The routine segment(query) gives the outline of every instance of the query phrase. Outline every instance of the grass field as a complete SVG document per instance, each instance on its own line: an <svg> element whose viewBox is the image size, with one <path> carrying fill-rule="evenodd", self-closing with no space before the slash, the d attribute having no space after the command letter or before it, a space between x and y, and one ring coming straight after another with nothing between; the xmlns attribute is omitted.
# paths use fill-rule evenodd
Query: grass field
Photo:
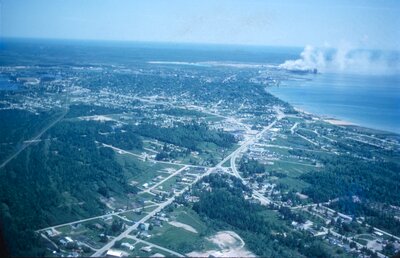
<svg viewBox="0 0 400 258"><path fill-rule="evenodd" d="M183 207L178 207L173 212L169 213L170 221L175 221L186 224L194 228L199 233L195 233L182 228L173 226L168 223L163 223L163 227L156 227L149 233L153 236L146 241L159 245L184 254L195 250L198 251L214 247L214 245L205 239L205 235L210 235L210 230L195 212L189 208Z"/></svg>
<svg viewBox="0 0 400 258"><path fill-rule="evenodd" d="M360 238L355 238L354 240L359 243L363 245L367 245L368 241L364 239Z"/></svg>
<svg viewBox="0 0 400 258"><path fill-rule="evenodd" d="M128 211L130 212L125 212L120 214L120 216L124 216L130 220L135 221L137 221L141 219L148 214L144 212L140 213L132 211Z"/></svg>
<svg viewBox="0 0 400 258"><path fill-rule="evenodd" d="M369 234L363 234L356 236L361 239L370 240L374 240L375 238L375 237Z"/></svg>
<svg viewBox="0 0 400 258"><path fill-rule="evenodd" d="M202 246L203 241L198 234L188 231L184 229L173 226L167 223L163 223L165 224L161 227L157 227L151 231L152 237L148 239L148 241L167 248L180 252L184 253L192 251L196 249L200 246Z"/></svg>
<svg viewBox="0 0 400 258"><path fill-rule="evenodd" d="M301 192L301 191L309 186L309 184L301 180L300 179L287 177L288 178L281 178L277 180L278 183L282 183L288 186L289 188L289 190L295 190L299 192Z"/></svg>
<svg viewBox="0 0 400 258"><path fill-rule="evenodd" d="M205 234L207 231L207 226L201 220L197 213L190 209L182 208L178 208L174 211L173 216L174 216L176 221L192 226L197 232Z"/></svg>
<svg viewBox="0 0 400 258"><path fill-rule="evenodd" d="M123 166L125 174L127 175L130 180L137 182L139 186L145 183L150 181L154 178L160 175L165 175L165 169L172 169L177 170L182 166L172 164L156 163L148 161L148 162L143 161L131 155L124 155L116 153L116 158L119 163Z"/></svg>
<svg viewBox="0 0 400 258"><path fill-rule="evenodd" d="M299 162L294 162L282 160L276 160L273 165L270 165L267 167L267 171L278 171L286 174L291 177L297 177L304 173L315 170L315 169L312 165L305 163L303 164Z"/></svg>

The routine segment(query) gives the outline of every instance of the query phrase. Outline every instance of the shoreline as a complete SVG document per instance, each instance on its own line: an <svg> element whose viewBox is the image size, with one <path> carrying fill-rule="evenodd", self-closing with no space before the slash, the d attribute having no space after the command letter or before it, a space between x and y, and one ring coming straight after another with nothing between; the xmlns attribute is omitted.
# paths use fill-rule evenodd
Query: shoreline
<svg viewBox="0 0 400 258"><path fill-rule="evenodd" d="M387 134L398 135L400 135L399 133L385 129L376 128L364 125L358 124L353 122L340 119L334 117L330 115L318 115L307 111L301 108L295 106L289 102L283 100L269 91L266 91L270 94L274 96L280 100L287 103L291 106L292 106L295 111L317 118L323 121L332 125L350 127L357 127L375 131Z"/></svg>
<svg viewBox="0 0 400 258"><path fill-rule="evenodd" d="M312 116L317 117L321 120L325 122L329 123L333 125L344 126L355 126L364 127L357 124L356 123L344 120L335 118L334 117L330 117L323 115L322 116L311 113L299 108L294 106L291 104L295 111L306 114ZM372 127L371 129L373 129Z"/></svg>
<svg viewBox="0 0 400 258"><path fill-rule="evenodd" d="M353 123L346 121L334 119L324 119L323 121L327 122L334 125L345 126L360 126Z"/></svg>

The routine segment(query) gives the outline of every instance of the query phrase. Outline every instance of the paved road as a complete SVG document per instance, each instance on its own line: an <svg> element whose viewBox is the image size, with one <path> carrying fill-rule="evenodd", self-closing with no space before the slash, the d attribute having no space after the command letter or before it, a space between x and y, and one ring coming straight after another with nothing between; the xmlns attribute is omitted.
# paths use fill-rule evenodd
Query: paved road
<svg viewBox="0 0 400 258"><path fill-rule="evenodd" d="M232 171L236 177L242 179L242 178L237 170L235 161L236 161L237 156L243 151L251 144L255 142L260 139L260 138L264 133L270 129L276 124L278 120L274 120L271 124L266 127L261 131L254 137L250 138L241 144L241 146L232 153L231 164Z"/></svg>
<svg viewBox="0 0 400 258"><path fill-rule="evenodd" d="M145 244L151 247L154 247L159 249L170 253L178 257L185 257L185 256L172 250L166 248L152 243L146 241L141 239L139 239L133 236L129 235L127 237L132 239L138 242L144 243Z"/></svg>
<svg viewBox="0 0 400 258"><path fill-rule="evenodd" d="M347 240L351 243L351 242L356 244L357 248L360 249L367 246L362 245L355 241L351 238L345 236L331 230L330 229L330 233L334 236L338 238L346 239ZM379 256L377 257L379 257L383 258L388 257L383 254L377 251L374 252Z"/></svg>
<svg viewBox="0 0 400 258"><path fill-rule="evenodd" d="M241 176L238 171L236 167L236 159L239 154L244 151L245 151L248 146L254 143L260 139L264 133L272 128L278 121L284 117L286 117L284 115L280 114L276 120L275 120L256 135L253 137L247 140L236 150L231 154L232 156L230 162L231 168L233 175L240 179L245 183L244 179ZM267 204L271 203L271 200L258 192L259 191L253 190L253 197L257 199L263 204Z"/></svg>
<svg viewBox="0 0 400 258"><path fill-rule="evenodd" d="M140 223L144 223L156 214L172 203L175 199L177 197L181 195L188 190L189 190L189 186L190 186L196 183L201 179L206 176L207 176L213 172L218 168L231 157L232 154L228 156L214 167L208 169L206 173L203 174L198 177L191 183L179 192L175 193L175 195L166 201L160 204L159 205L158 207L143 218L133 225L129 227L123 232L118 236L105 245L93 254L92 257L97 257L102 256L104 252L105 252L113 246L115 242L122 239L126 237L134 230L138 227Z"/></svg>
<svg viewBox="0 0 400 258"><path fill-rule="evenodd" d="M126 237L142 223L146 222L146 221L152 217L174 201L175 197L172 197L165 202L159 205L158 207L143 218L131 226L129 227L123 232L115 238L109 242L101 248L96 251L91 257L97 257L104 256L104 253L108 250L114 246L115 242L121 240Z"/></svg>
<svg viewBox="0 0 400 258"><path fill-rule="evenodd" d="M103 218L108 217L114 215L118 215L122 213L133 211L137 211L142 210L142 206L141 208L137 208L123 211L119 212L115 212L103 215L97 216L79 220L66 223L52 226L36 230L36 232L43 231L69 225L71 225L88 221L95 219ZM157 206L157 204L152 204L154 205L150 205L143 207L143 208L154 207L152 206Z"/></svg>
<svg viewBox="0 0 400 258"><path fill-rule="evenodd" d="M145 156L144 158L143 155L136 154L129 151L124 150L119 148L112 145L107 144L99 142L96 142L106 147L108 147L122 154L126 154L134 156L142 160L145 160ZM190 167L205 168L210 168L210 167L198 165L187 164L170 162L166 161L161 161L153 159L147 157L148 162L152 162L166 164L173 165Z"/></svg>
<svg viewBox="0 0 400 258"><path fill-rule="evenodd" d="M319 203L315 203L303 205L295 206L289 208L293 209L304 209L310 207L315 207L319 205L329 205L334 202L336 202L340 199L339 198L335 198L335 199L327 201L328 202Z"/></svg>
<svg viewBox="0 0 400 258"><path fill-rule="evenodd" d="M166 201L160 204L157 208L133 225L129 227L123 232L115 238L99 249L91 257L97 257L101 256L109 249L116 243L114 242L121 240L126 237L134 230L138 227L140 223L144 223L156 214L172 203L175 199L177 197L181 195L188 190L191 185L193 185L203 178L207 176L213 172L221 168L224 163L232 158L237 156L240 151L244 150L247 146L260 138L262 134L274 126L277 121L276 119L275 121L265 128L253 138L251 138L246 141L237 149L225 158L214 167L209 168L206 172L198 177L191 183L183 189L175 194L175 195Z"/></svg>
<svg viewBox="0 0 400 258"><path fill-rule="evenodd" d="M161 181L149 188L145 190L141 191L141 193L147 192L147 193L154 189L166 181L174 176L175 176L183 171L189 167L190 166L185 166L183 167L171 174L167 177Z"/></svg>
<svg viewBox="0 0 400 258"><path fill-rule="evenodd" d="M379 232L383 234L385 234L391 237L395 238L395 239L400 241L400 237L398 237L387 232L375 227L373 227L374 230ZM368 223L367 226L369 226Z"/></svg>
<svg viewBox="0 0 400 258"><path fill-rule="evenodd" d="M292 135L293 133L294 135L294 131L299 124L297 121L290 129Z"/></svg>

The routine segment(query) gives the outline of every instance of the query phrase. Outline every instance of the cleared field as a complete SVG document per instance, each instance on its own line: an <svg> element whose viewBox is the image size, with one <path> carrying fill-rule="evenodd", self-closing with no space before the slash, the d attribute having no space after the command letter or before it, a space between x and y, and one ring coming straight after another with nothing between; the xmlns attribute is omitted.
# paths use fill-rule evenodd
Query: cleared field
<svg viewBox="0 0 400 258"><path fill-rule="evenodd" d="M274 165L268 165L267 167L267 171L275 171L283 173L290 177L297 177L304 173L315 170L315 168L309 164L296 163L292 162L284 161L274 161Z"/></svg>
<svg viewBox="0 0 400 258"><path fill-rule="evenodd" d="M360 234L362 235L358 235L357 238L368 240L372 240L376 239L375 237L369 234Z"/></svg>
<svg viewBox="0 0 400 258"><path fill-rule="evenodd" d="M204 118L204 120L208 122L220 122L224 120L225 120L225 118L217 116L210 115Z"/></svg>
<svg viewBox="0 0 400 258"><path fill-rule="evenodd" d="M169 192L173 187L176 184L177 176L174 176L170 178L157 187L158 190L163 190L161 191Z"/></svg>
<svg viewBox="0 0 400 258"><path fill-rule="evenodd" d="M276 181L278 183L282 183L288 186L289 188L289 190L295 190L299 192L304 189L311 185L301 180L296 178L286 177L285 178L281 178Z"/></svg>
<svg viewBox="0 0 400 258"><path fill-rule="evenodd" d="M187 224L194 228L197 232L201 232L205 233L207 230L207 226L201 220L197 213L189 209L184 209L178 208L174 213L175 218L173 219L175 220L182 223Z"/></svg>
<svg viewBox="0 0 400 258"><path fill-rule="evenodd" d="M294 147L298 148L313 149L319 149L318 147L305 140L299 136L295 135L288 134L287 137L287 139L279 138L278 138L273 141L272 140L272 144L279 145Z"/></svg>
<svg viewBox="0 0 400 258"><path fill-rule="evenodd" d="M152 236L148 240L148 241L167 248L174 250L178 252L182 252L184 253L192 251L196 249L200 246L204 245L204 240L198 236L198 234L185 230L185 229L173 226L167 223L163 223L165 224L161 227L157 227L151 231Z"/></svg>
<svg viewBox="0 0 400 258"><path fill-rule="evenodd" d="M148 214L144 212L139 213L141 212L128 211L130 212L121 213L120 216L124 216L130 220L135 221L137 221L141 219Z"/></svg>
<svg viewBox="0 0 400 258"><path fill-rule="evenodd" d="M227 160L226 162L222 164L222 167L230 167L230 160Z"/></svg>
<svg viewBox="0 0 400 258"><path fill-rule="evenodd" d="M151 237L147 241L170 249L182 253L186 253L194 251L199 251L214 247L216 246L204 238L211 233L210 229L201 220L195 212L188 208L183 207L179 207L169 214L170 218L170 221L174 221L178 222L179 227L167 223L163 223L162 227L154 227L154 229L150 231ZM192 227L197 233L187 229ZM181 227L180 224L184 224L189 227Z"/></svg>
<svg viewBox="0 0 400 258"><path fill-rule="evenodd" d="M139 159L131 155L120 154L116 153L116 158L119 163L123 166L125 174L128 176L129 180L136 182L140 186L145 183L149 182L156 177L160 175L165 176L168 170L176 170L182 167L181 166L172 164L159 163L155 163L150 161L146 162Z"/></svg>

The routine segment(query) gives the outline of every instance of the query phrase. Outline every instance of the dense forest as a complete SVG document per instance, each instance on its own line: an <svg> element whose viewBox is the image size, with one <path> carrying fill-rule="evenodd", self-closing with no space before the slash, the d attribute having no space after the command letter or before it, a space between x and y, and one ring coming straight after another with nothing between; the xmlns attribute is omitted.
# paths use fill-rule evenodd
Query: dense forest
<svg viewBox="0 0 400 258"><path fill-rule="evenodd" d="M210 130L206 124L190 123L192 124L178 124L173 127L160 127L150 124L142 124L138 126L135 130L136 133L145 136L157 139L158 140L173 144L187 148L193 151L202 151L200 145L205 142L213 143L221 147L228 148L232 146L236 141L233 135L222 131Z"/></svg>
<svg viewBox="0 0 400 258"><path fill-rule="evenodd" d="M108 148L100 147L94 140L103 140L114 145L124 147L129 144L133 147L141 147L141 142L139 138L131 134L130 141L114 136L112 127L108 123L88 122L71 122L63 121L47 132L40 143L27 149L5 167L0 170L0 212L4 233L7 237L12 253L19 255L31 255L36 252L32 250L36 242L33 231L42 227L70 221L85 217L101 214L106 206L98 200L100 195L106 195L111 192L118 195L137 192L137 189L128 184L121 167L114 159L114 152ZM110 133L106 135L97 134L101 131ZM132 174L136 172L131 169Z"/></svg>
<svg viewBox="0 0 400 258"><path fill-rule="evenodd" d="M400 235L400 221L394 217L396 213L392 212L391 213L392 209L386 204L374 203L366 201L362 202L355 202L352 197L346 197L340 198L338 202L333 202L329 207L341 212L357 217L364 217L364 222L375 227L383 229L395 235Z"/></svg>
<svg viewBox="0 0 400 258"><path fill-rule="evenodd" d="M400 167L397 163L389 162L369 162L351 157L347 156L335 156L334 158L322 160L324 167L323 173L319 172L312 172L302 175L301 178L313 186L308 188L303 192L318 202L322 202L339 197L351 196L355 195L363 199L400 206Z"/></svg>
<svg viewBox="0 0 400 258"><path fill-rule="evenodd" d="M393 205L400 206L400 167L398 163L387 161L379 161L371 162L345 155L340 156L318 156L319 160L323 163L324 167L323 171L316 171L307 173L300 176L301 179L309 183L311 186L303 190L303 193L309 196L316 202L323 202L337 198L339 198L339 201L331 204L331 208L356 217L363 216L368 224L388 231L394 234L400 234L400 222L395 219L389 208L384 206ZM303 156L315 157L316 154L301 152ZM359 201L355 202L353 197L357 197ZM295 151L298 156L300 151Z"/></svg>
<svg viewBox="0 0 400 258"><path fill-rule="evenodd" d="M28 140L34 136L46 125L51 121L56 119L62 112L61 110L55 110L52 112L44 112L34 113L27 111L23 110L9 109L5 109L0 111L0 157L0 162L5 160L9 156L12 151L21 146L24 140Z"/></svg>

